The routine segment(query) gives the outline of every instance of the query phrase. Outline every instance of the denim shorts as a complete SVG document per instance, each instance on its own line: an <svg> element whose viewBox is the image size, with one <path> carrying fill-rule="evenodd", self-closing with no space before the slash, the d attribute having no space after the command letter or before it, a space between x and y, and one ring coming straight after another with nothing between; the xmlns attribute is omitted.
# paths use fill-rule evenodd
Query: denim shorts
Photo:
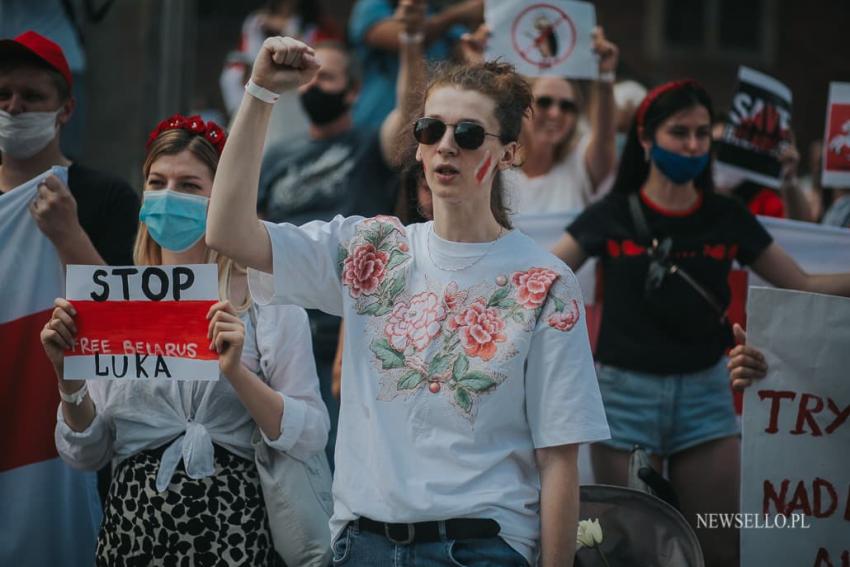
<svg viewBox="0 0 850 567"><path fill-rule="evenodd" d="M738 435L740 431L734 410L732 393L730 389L726 357L722 357L717 364L701 371L683 374L661 375L626 370L601 364L597 365L597 375L612 439L600 442L612 448L631 451L637 444L649 453L666 457L712 440Z"/></svg>
<svg viewBox="0 0 850 567"><path fill-rule="evenodd" d="M461 540L452 540L445 537L436 542L401 545L393 543L383 535L359 530L356 522L351 522L333 543L333 566L360 567L421 567L453 565L459 567L487 567L495 565L506 567L528 567L528 563L523 556L498 536L477 539Z"/></svg>

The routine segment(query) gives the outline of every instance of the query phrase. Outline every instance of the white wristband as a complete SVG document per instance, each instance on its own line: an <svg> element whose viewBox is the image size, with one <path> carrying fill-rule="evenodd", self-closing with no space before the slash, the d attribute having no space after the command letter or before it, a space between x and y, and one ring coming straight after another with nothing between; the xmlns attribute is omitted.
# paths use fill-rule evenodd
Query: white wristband
<svg viewBox="0 0 850 567"><path fill-rule="evenodd" d="M249 79L248 83L245 86L245 91L252 96L268 104L274 104L280 97L280 95L258 85Z"/></svg>
<svg viewBox="0 0 850 567"><path fill-rule="evenodd" d="M598 78L599 81L613 84L616 80L616 76L614 71L605 71L599 73Z"/></svg>
<svg viewBox="0 0 850 567"><path fill-rule="evenodd" d="M86 382L83 382L83 386L75 392L67 394L59 387L59 393L61 400L67 403L71 404L75 406L79 406L83 402L85 398L88 394L88 391Z"/></svg>
<svg viewBox="0 0 850 567"><path fill-rule="evenodd" d="M424 40L424 32L419 32L412 34L403 31L399 33L399 39L400 43L408 45L413 44L422 43Z"/></svg>

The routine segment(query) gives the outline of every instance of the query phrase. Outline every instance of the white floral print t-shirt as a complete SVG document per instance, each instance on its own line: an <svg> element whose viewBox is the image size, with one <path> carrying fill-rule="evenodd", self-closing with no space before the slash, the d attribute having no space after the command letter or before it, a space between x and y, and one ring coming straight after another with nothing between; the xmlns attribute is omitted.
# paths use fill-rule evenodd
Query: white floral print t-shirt
<svg viewBox="0 0 850 567"><path fill-rule="evenodd" d="M500 525L502 537L533 564L539 538L539 477L533 449L610 438L595 374L578 282L567 266L518 231L511 231L492 243L453 243L436 237L429 222L405 227L394 217L337 217L329 222L313 222L300 226L265 223L273 246L273 275L249 270L251 291L258 302L291 303L346 318L341 405L335 460L333 538L353 519L362 516L379 521L405 523L467 517L495 519Z"/></svg>

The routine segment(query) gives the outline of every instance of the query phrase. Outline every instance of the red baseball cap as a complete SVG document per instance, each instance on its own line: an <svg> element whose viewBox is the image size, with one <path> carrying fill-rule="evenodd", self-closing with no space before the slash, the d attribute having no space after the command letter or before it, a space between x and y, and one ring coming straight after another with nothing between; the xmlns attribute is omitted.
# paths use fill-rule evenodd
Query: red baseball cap
<svg viewBox="0 0 850 567"><path fill-rule="evenodd" d="M60 46L46 37L32 30L28 30L13 39L0 39L0 57L24 53L34 55L62 75L71 90L73 82L69 66Z"/></svg>

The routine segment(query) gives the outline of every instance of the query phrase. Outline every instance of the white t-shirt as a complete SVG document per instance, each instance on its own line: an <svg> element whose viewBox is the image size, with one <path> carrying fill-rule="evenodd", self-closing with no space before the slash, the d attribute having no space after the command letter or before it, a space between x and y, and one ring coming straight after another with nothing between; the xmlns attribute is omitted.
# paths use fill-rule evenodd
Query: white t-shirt
<svg viewBox="0 0 850 567"><path fill-rule="evenodd" d="M336 447L332 533L335 539L347 523L361 515L379 521L404 523L462 518L492 518L501 525L501 536L532 563L539 538L539 477L533 449L608 439L609 435L590 350L578 283L568 267L516 230L491 243L455 243L437 238L429 223L404 227L394 217L337 217L329 222L313 222L300 226L266 223L273 247L273 275L249 270L250 289L257 302L293 303L345 317L346 336L343 361L342 398Z"/></svg>
<svg viewBox="0 0 850 567"><path fill-rule="evenodd" d="M162 457L157 477L157 490L165 491L181 459L191 478L210 476L214 471L214 453L213 442L241 457L253 460L252 434L256 425L226 377L222 376L216 382L179 381L160 379L143 381L91 380L86 383L97 410L96 417L85 431L75 433L64 421L61 403L58 410L55 434L56 447L61 458L75 468L97 470L113 459L116 464L141 451L169 445ZM261 371L266 381L284 399L284 410L281 420L281 435L271 442L260 429L263 440L271 447L303 459L324 448L329 430L329 415L320 395L307 316L303 309L292 305L257 308L257 330L246 313L242 317L247 329L241 362L254 372Z"/></svg>
<svg viewBox="0 0 850 567"><path fill-rule="evenodd" d="M519 168L509 170L504 173L505 186L508 196L507 203L513 214L531 214L560 212L583 209L594 199L593 186L585 161L585 156L591 136L585 135L579 141L575 148L561 161L555 164L549 172L541 176L530 178Z"/></svg>

